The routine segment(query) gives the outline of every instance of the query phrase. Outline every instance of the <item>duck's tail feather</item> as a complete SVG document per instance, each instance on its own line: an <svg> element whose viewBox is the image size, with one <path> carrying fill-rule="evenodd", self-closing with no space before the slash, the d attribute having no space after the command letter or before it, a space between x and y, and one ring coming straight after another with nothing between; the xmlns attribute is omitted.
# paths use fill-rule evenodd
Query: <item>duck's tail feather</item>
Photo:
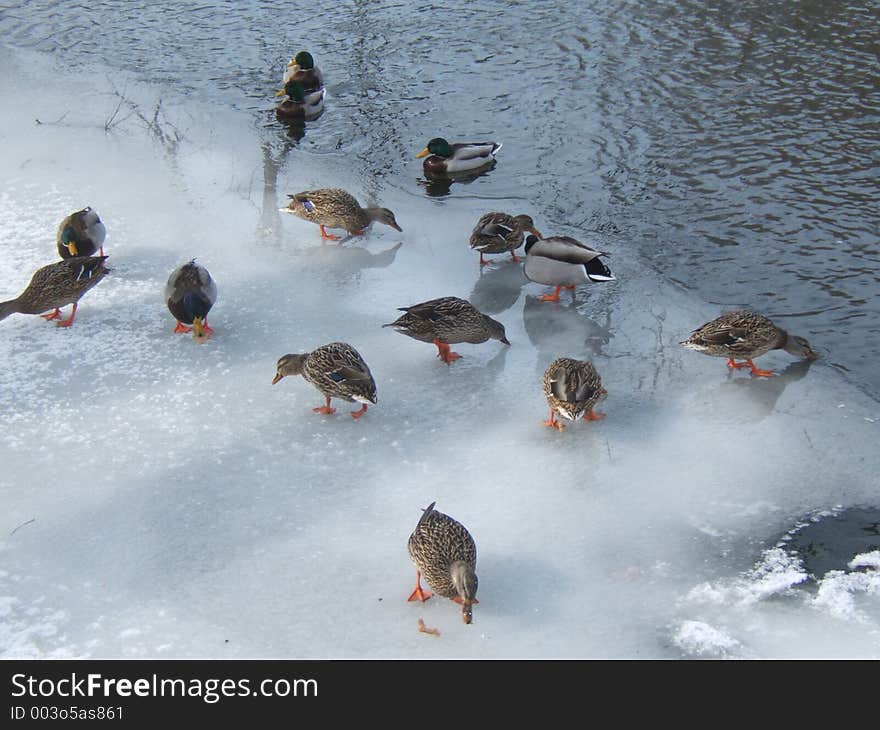
<svg viewBox="0 0 880 730"><path fill-rule="evenodd" d="M0 303L0 320L4 319L17 311L18 302L17 298Z"/></svg>

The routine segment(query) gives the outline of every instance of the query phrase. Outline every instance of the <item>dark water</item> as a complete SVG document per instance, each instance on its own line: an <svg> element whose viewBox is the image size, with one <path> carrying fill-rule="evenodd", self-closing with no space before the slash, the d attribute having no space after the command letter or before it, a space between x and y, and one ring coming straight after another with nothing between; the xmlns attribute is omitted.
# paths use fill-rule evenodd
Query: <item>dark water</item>
<svg viewBox="0 0 880 730"><path fill-rule="evenodd" d="M837 513L813 520L801 528L791 531L784 536L784 546L800 558L806 571L820 579L830 570L847 570L847 565L853 556L880 550L880 510L868 507L853 507Z"/></svg>
<svg viewBox="0 0 880 730"><path fill-rule="evenodd" d="M608 240L649 260L662 278L673 280L719 308L745 304L760 309L813 342L825 360L875 396L880 395L880 338L875 337L879 310L880 108L878 61L880 3L782 1L543 3L475 1L465 4L317 0L301 6L278 2L161 3L29 2L5 3L0 10L0 32L5 43L57 54L68 66L95 61L197 98L250 111L267 145L279 134L267 111L285 62L301 47L311 50L328 81L328 110L299 143L302 155L345 155L367 191L389 186L420 195L412 156L433 136L495 139L505 144L497 169L479 184L454 188L452 194L524 199L536 213L540 229L563 226Z"/></svg>

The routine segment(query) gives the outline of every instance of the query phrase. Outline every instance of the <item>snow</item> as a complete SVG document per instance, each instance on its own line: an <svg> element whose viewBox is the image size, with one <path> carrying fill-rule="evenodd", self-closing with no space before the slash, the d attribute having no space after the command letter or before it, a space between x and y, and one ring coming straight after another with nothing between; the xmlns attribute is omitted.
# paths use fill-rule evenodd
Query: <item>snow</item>
<svg viewBox="0 0 880 730"><path fill-rule="evenodd" d="M0 323L0 494L0 657L733 657L880 656L880 600L871 556L806 591L807 574L783 548L766 544L811 511L876 502L877 405L820 361L808 368L779 352L760 361L781 375L766 381L727 371L723 361L686 351L676 343L718 310L665 281L631 255L625 241L602 241L618 282L580 289L576 305L537 302L544 288L525 281L520 267L502 260L483 273L466 243L473 223L490 207L531 213L542 232L583 235L530 209L527 199L492 198L490 183L454 187L447 198L429 197L417 182L421 163L413 159L409 179L365 187L346 158L293 149L279 172L277 195L264 189L261 139L249 114L206 108L132 79L109 79L103 68L73 75L42 54L10 52L0 128L0 221L8 254L0 260L0 300L17 296L37 267L55 260L54 231L64 214L91 204L106 223L110 276L82 300L74 327L61 331L37 317L14 315ZM405 602L416 576L405 545L423 507L434 502L469 528L478 545L479 604L469 627L449 601ZM322 397L300 377L270 385L278 356L340 339L363 353L378 383L378 404L359 420L311 413ZM505 324L511 348L496 342L455 347L465 357L447 368L432 347L381 327L403 306L443 295L467 297ZM316 187L345 186L363 202L392 208L404 233L377 225L363 238L322 246L316 226L277 212L286 193ZM604 422L571 424L563 434L540 426L547 413L539 379L550 360L561 355L592 358L608 391ZM217 335L201 346L174 329L161 295L170 270L194 256L212 272L220 293L209 320ZM113 85L146 111L161 97L166 116L184 135L175 149L164 145L134 116L104 131L117 102ZM417 632L417 619L441 630L440 638Z"/></svg>

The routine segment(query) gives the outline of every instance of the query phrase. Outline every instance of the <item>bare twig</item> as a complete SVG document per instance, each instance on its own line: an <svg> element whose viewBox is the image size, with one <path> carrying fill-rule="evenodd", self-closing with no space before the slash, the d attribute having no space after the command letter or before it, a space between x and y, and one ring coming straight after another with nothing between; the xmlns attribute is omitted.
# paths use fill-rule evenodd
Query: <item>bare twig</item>
<svg viewBox="0 0 880 730"><path fill-rule="evenodd" d="M36 518L35 517L22 523L13 529L10 533L11 536L21 528L25 526L34 522Z"/></svg>
<svg viewBox="0 0 880 730"><path fill-rule="evenodd" d="M114 126L125 120L114 122L123 104L126 100L125 95L125 88L121 94L116 92L119 99L117 104L111 115L104 123L104 130L109 131Z"/></svg>
<svg viewBox="0 0 880 730"><path fill-rule="evenodd" d="M36 124L41 125L55 125L59 124L65 118L69 112L66 112L60 116L57 120L48 122L42 122L39 118L35 118Z"/></svg>
<svg viewBox="0 0 880 730"><path fill-rule="evenodd" d="M815 451L815 447L811 439L810 438L806 428L804 428L803 431L806 438L811 448Z"/></svg>

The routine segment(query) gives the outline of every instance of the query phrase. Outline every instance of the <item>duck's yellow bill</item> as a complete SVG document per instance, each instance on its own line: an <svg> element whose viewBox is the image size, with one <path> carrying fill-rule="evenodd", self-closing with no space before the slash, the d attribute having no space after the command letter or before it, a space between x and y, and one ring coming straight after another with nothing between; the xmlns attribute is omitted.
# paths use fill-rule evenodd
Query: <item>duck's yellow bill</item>
<svg viewBox="0 0 880 730"><path fill-rule="evenodd" d="M430 150L426 147L416 155L416 158L421 158L426 156L430 154Z"/></svg>

